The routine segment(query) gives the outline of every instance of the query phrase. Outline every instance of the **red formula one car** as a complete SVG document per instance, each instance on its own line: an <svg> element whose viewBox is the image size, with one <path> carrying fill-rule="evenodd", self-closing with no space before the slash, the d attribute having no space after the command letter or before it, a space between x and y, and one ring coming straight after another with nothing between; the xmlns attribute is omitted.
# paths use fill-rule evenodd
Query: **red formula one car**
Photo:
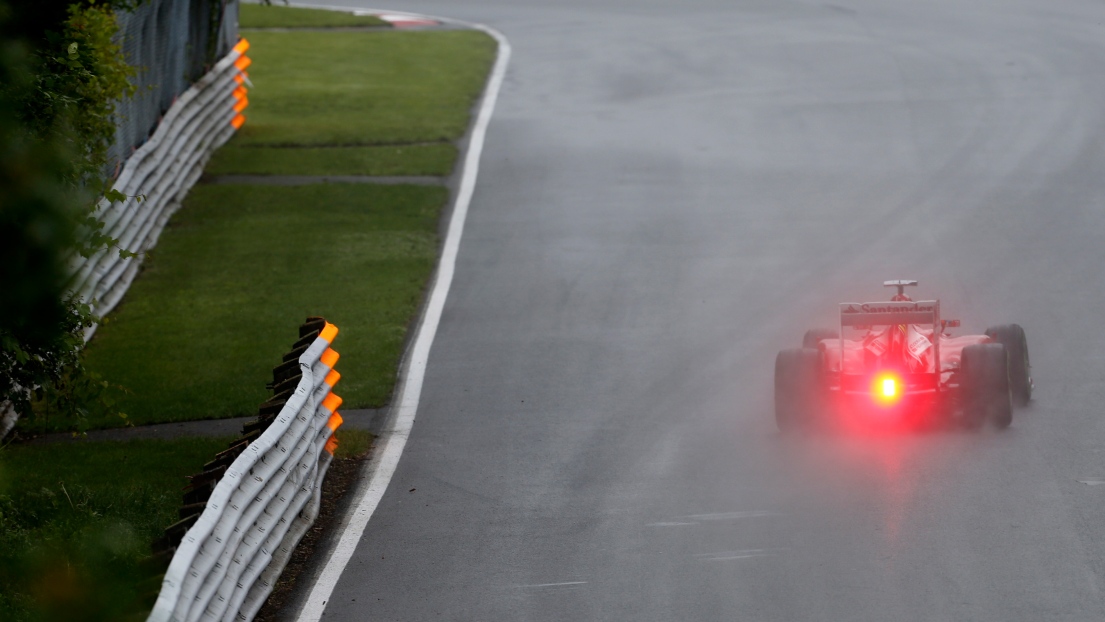
<svg viewBox="0 0 1105 622"><path fill-rule="evenodd" d="M787 431L844 414L855 414L867 420L890 422L920 421L939 417L973 426L990 424L1003 429L1011 424L1014 404L1025 405L1030 399L1033 388L1025 331L1017 324L990 327L983 335L950 336L946 329L959 327L959 321L941 319L939 300L914 301L904 293L905 287L918 285L914 280L885 281L884 285L898 290L889 302L841 303L839 330L810 330L804 336L803 347L781 351L775 362L775 417L780 430Z"/></svg>

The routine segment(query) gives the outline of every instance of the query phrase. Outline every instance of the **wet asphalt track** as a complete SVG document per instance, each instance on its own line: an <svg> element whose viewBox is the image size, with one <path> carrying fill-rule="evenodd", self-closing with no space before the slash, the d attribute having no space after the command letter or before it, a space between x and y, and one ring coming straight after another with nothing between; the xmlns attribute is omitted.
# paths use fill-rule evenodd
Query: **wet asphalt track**
<svg viewBox="0 0 1105 622"><path fill-rule="evenodd" d="M1105 488L1078 482L1105 478L1105 3L1087 0L841 0L831 3L790 1L470 0L395 2L388 7L482 21L506 33L515 51L490 131L448 304L433 349L417 421L395 477L327 608L325 620L951 620L1105 620ZM1007 432L780 438L772 423L771 380L775 351L797 345L806 327L831 324L837 301L886 297L881 280L913 277L972 333L1011 320L1026 326L1035 369L1036 399Z"/></svg>

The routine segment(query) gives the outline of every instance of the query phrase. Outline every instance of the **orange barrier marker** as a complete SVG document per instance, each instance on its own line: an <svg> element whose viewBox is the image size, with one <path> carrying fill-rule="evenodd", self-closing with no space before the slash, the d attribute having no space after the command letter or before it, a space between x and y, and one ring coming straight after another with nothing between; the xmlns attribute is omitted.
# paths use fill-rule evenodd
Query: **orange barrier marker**
<svg viewBox="0 0 1105 622"><path fill-rule="evenodd" d="M332 388L337 384L341 377L340 373L335 370L331 370L327 375L324 381L325 384Z"/></svg>
<svg viewBox="0 0 1105 622"><path fill-rule="evenodd" d="M323 401L322 406L334 414L342 402L342 398L336 394L331 392L327 396Z"/></svg>
<svg viewBox="0 0 1105 622"><path fill-rule="evenodd" d="M248 74L243 70L251 64L251 60L243 55L235 61L235 66L239 71L233 78L236 85L231 95L237 100L232 109L238 114L231 120L231 125L236 130L240 129L245 122L245 116L240 113L249 105L247 89L243 86L248 78ZM244 54L249 45L245 39L241 39L234 49L234 50Z"/></svg>
<svg viewBox="0 0 1105 622"><path fill-rule="evenodd" d="M336 364L340 357L340 355L336 351L329 347L320 357L321 362L328 367L333 368Z"/></svg>
<svg viewBox="0 0 1105 622"><path fill-rule="evenodd" d="M327 425L331 432L335 432L343 423L343 419L338 412L334 412L329 419Z"/></svg>
<svg viewBox="0 0 1105 622"><path fill-rule="evenodd" d="M321 338L331 344L338 333L340 331L336 326L327 322L324 328L320 333L320 338Z"/></svg>
<svg viewBox="0 0 1105 622"><path fill-rule="evenodd" d="M326 444L325 448L327 452L333 455L338 445L338 441L335 434L337 430L343 423L343 419L338 412L333 412L328 421L327 426L331 431L331 435Z"/></svg>

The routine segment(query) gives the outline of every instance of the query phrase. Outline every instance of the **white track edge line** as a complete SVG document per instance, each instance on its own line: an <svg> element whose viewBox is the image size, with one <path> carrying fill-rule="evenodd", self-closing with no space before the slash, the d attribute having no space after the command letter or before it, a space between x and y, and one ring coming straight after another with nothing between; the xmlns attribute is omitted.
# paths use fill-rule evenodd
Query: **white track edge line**
<svg viewBox="0 0 1105 622"><path fill-rule="evenodd" d="M393 425L381 435L383 443L373 460L376 464L368 483L357 500L331 555L316 580L296 619L300 622L318 622L336 585L358 544L395 471L414 423L429 355L455 271L455 265L468 208L473 194L485 136L504 77L511 53L510 44L503 34L485 25L429 16L420 16L446 23L461 25L484 32L496 40L498 47L496 58L470 139L457 197L450 220L439 266L438 274L408 360ZM306 7L350 11L353 7L324 7L317 5L298 5ZM366 12L372 9L355 9Z"/></svg>

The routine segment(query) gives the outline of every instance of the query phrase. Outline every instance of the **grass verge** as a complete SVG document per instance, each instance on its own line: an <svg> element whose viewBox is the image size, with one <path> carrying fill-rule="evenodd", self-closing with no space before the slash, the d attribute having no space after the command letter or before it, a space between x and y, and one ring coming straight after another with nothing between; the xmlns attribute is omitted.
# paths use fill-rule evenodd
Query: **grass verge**
<svg viewBox="0 0 1105 622"><path fill-rule="evenodd" d="M0 451L0 620L7 622L144 620L160 586L160 570L143 563L150 553L150 543L161 535L164 528L176 522L186 476L195 473L219 451L226 448L231 438L187 438L183 439L112 442L77 441L57 444L12 446ZM323 488L324 497L332 498L353 484L358 466L372 445L371 433L342 427L337 431L338 448Z"/></svg>
<svg viewBox="0 0 1105 622"><path fill-rule="evenodd" d="M343 329L335 345L342 354L340 393L349 407L381 407L389 399L405 334L437 255L437 222L448 191L440 187L335 185L289 187L215 186L195 188L171 223L123 303L102 325L86 353L89 368L131 392L120 403L134 425L249 415L264 398L270 370L291 343L294 329L307 315L323 315ZM291 174L423 174L452 167L453 141L462 135L493 59L495 42L483 33L462 31L426 32L259 32L254 38L253 90L247 124L215 160L213 171ZM409 149L398 145L347 148L340 145L373 141L414 142L426 140L446 142L414 149L423 163L411 167L414 158L387 160L388 149ZM89 420L90 427L118 426L120 418ZM263 147L278 144L322 145L305 149Z"/></svg>
<svg viewBox="0 0 1105 622"><path fill-rule="evenodd" d="M272 369L296 339L296 328L306 315L322 315L341 329L333 347L342 355L337 367L343 377L336 389L348 407L380 407L390 396L408 322L417 308L437 254L437 221L448 192L442 187L328 184L289 187L221 185L196 187L173 220L122 304L98 331L85 356L89 367L131 391L119 404L135 424L251 415L266 397ZM91 427L118 425L119 419L90 420Z"/></svg>
<svg viewBox="0 0 1105 622"><path fill-rule="evenodd" d="M210 175L244 174L249 175L354 175L377 176L446 176L452 171L457 155L456 147L450 143L414 145L390 145L355 147L274 148L242 147L234 144L228 145L218 151L206 167L205 172Z"/></svg>
<svg viewBox="0 0 1105 622"><path fill-rule="evenodd" d="M480 31L413 32L408 30L375 32L255 32L250 34L251 79L255 87L250 93L250 107L246 110L247 122L230 144L237 146L344 146L449 141L459 138L467 128L470 109L482 89L496 49L494 40Z"/></svg>
<svg viewBox="0 0 1105 622"><path fill-rule="evenodd" d="M369 453L374 436L370 433L366 431L345 427L341 427L335 433L338 440L338 446L333 457L338 461L354 459L358 460L365 457Z"/></svg>
<svg viewBox="0 0 1105 622"><path fill-rule="evenodd" d="M7 622L47 620L112 620L141 619L141 612L151 606L150 592L156 593L156 580L139 562L150 554L150 544L169 525L176 521L186 476L199 471L230 439L192 439L165 441L94 442L80 441L59 444L11 446L0 451L0 619Z"/></svg>
<svg viewBox="0 0 1105 622"><path fill-rule="evenodd" d="M358 16L350 13L324 10L242 3L239 8L239 24L241 28L323 28L346 27L390 27L389 23L374 16Z"/></svg>

